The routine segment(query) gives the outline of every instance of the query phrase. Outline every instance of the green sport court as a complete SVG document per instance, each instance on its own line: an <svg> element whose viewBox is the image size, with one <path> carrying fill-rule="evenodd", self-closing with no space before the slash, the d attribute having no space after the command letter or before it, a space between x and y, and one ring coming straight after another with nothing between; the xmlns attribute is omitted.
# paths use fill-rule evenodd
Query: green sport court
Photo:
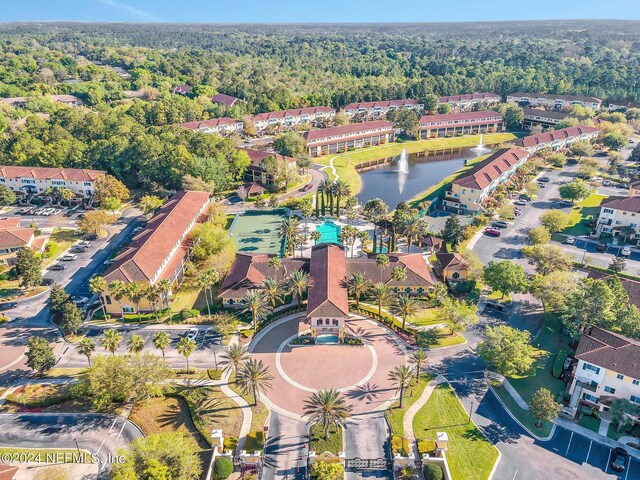
<svg viewBox="0 0 640 480"><path fill-rule="evenodd" d="M238 214L232 223L229 230L229 236L235 240L237 244L239 252L268 253L282 255L283 243L277 236L277 228L289 215L288 210L282 209L269 211L249 211L242 214Z"/></svg>

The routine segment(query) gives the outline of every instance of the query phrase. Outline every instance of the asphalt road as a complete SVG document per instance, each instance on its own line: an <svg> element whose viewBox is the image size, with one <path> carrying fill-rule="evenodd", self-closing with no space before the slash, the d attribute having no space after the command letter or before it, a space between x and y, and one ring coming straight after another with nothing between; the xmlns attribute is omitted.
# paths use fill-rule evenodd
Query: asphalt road
<svg viewBox="0 0 640 480"><path fill-rule="evenodd" d="M390 447L387 441L388 436L386 424L383 413L372 414L355 417L346 423L344 431L346 448L345 455L347 459L361 458L362 459L390 459ZM384 469L362 472L356 472L347 468L345 476L346 480L364 480L368 478L376 478L393 479L393 473Z"/></svg>
<svg viewBox="0 0 640 480"><path fill-rule="evenodd" d="M285 417L275 411L271 411L268 435L264 453L264 461L261 479L266 480L278 479L295 480L304 480L306 476L306 470L309 441L308 436L309 428L306 422Z"/></svg>

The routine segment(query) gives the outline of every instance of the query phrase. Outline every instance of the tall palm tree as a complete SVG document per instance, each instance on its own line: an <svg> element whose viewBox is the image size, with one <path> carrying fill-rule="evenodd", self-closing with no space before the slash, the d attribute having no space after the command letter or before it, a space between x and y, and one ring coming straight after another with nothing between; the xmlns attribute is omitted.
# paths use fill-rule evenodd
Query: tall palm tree
<svg viewBox="0 0 640 480"><path fill-rule="evenodd" d="M109 283L108 287L114 299L118 302L120 309L122 318L124 319L124 312L121 300L125 297L127 293L128 285L124 282L120 280L116 280Z"/></svg>
<svg viewBox="0 0 640 480"><path fill-rule="evenodd" d="M299 228L299 219L293 216L283 220L280 225L276 228L277 238L285 242L285 248L288 255L291 251L291 247L293 246L293 242Z"/></svg>
<svg viewBox="0 0 640 480"><path fill-rule="evenodd" d="M224 372L232 371L236 376L243 362L249 358L249 354L247 350L239 344L235 343L228 346L222 358L221 366L222 364Z"/></svg>
<svg viewBox="0 0 640 480"><path fill-rule="evenodd" d="M390 262L389 257L382 253L376 256L376 265L380 270L380 281L382 281L382 275L384 270L389 266Z"/></svg>
<svg viewBox="0 0 640 480"><path fill-rule="evenodd" d="M399 315L402 319L402 330L405 330L406 318L410 316L414 315L420 310L420 305L418 301L414 298L405 294L401 294L396 296L395 300L392 305L392 310L395 314Z"/></svg>
<svg viewBox="0 0 640 480"><path fill-rule="evenodd" d="M400 396L399 403L399 408L402 409L403 403L404 392L407 386L410 384L413 377L413 372L411 368L406 365L399 365L389 372L388 378L398 387Z"/></svg>
<svg viewBox="0 0 640 480"><path fill-rule="evenodd" d="M107 289L107 283L102 276L93 276L89 281L89 288L92 293L99 295L100 301L100 305L102 309L103 313L103 317L106 318L106 313L104 297L104 293Z"/></svg>
<svg viewBox="0 0 640 480"><path fill-rule="evenodd" d="M150 304L154 313L156 321L159 321L158 314L158 304L161 299L161 293L159 287L156 285L149 285L147 289L145 290L144 295L146 299Z"/></svg>
<svg viewBox="0 0 640 480"><path fill-rule="evenodd" d="M310 417L309 422L315 424L321 424L323 429L323 434L325 439L327 438L330 426L335 425L336 429L342 427L346 419L350 417L351 407L347 405L343 395L339 391L332 387L332 388L322 390L312 393L310 397L305 401L304 414Z"/></svg>
<svg viewBox="0 0 640 480"><path fill-rule="evenodd" d="M334 200L336 196L336 181L332 182L328 192L329 192L329 212L331 216L333 216L334 208Z"/></svg>
<svg viewBox="0 0 640 480"><path fill-rule="evenodd" d="M321 213L324 217L326 210L326 205L331 194L332 188L332 181L326 178L319 184L318 190L321 194ZM331 216L331 211L330 214Z"/></svg>
<svg viewBox="0 0 640 480"><path fill-rule="evenodd" d="M416 382L419 380L423 365L427 362L427 354L425 350L421 349L417 349L412 352L409 359L409 363L415 366L416 374Z"/></svg>
<svg viewBox="0 0 640 480"><path fill-rule="evenodd" d="M396 281L397 282L401 282L407 279L407 276L405 268L401 266L396 266L392 271L391 276L392 280Z"/></svg>
<svg viewBox="0 0 640 480"><path fill-rule="evenodd" d="M215 269L210 269L206 271L207 275L206 277L207 281L207 285L206 286L209 292L209 297L211 302L213 303L214 296L213 295L213 286L221 280L222 276L219 270Z"/></svg>
<svg viewBox="0 0 640 480"><path fill-rule="evenodd" d="M77 353L86 356L88 360L89 366L91 366L91 357L96 348L96 344L94 340L87 337L83 337L80 341L76 347Z"/></svg>
<svg viewBox="0 0 640 480"><path fill-rule="evenodd" d="M160 349L162 353L163 361L165 358L165 349L168 348L171 342L171 338L168 332L164 331L159 331L154 334L152 340L155 348Z"/></svg>
<svg viewBox="0 0 640 480"><path fill-rule="evenodd" d="M133 353L137 354L141 352L144 347L144 340L142 336L138 334L132 334L130 338L128 339L127 344L127 349L129 353Z"/></svg>
<svg viewBox="0 0 640 480"><path fill-rule="evenodd" d="M318 230L314 230L310 235L311 239L314 241L314 245L317 245L317 242L322 238L322 234Z"/></svg>
<svg viewBox="0 0 640 480"><path fill-rule="evenodd" d="M351 189L349 185L345 180L339 179L334 184L334 194L336 198L336 209L337 217L340 218L340 200L344 198L348 198L351 194Z"/></svg>
<svg viewBox="0 0 640 480"><path fill-rule="evenodd" d="M380 282L373 285L370 290L369 294L372 300L377 304L378 308L378 315L381 316L381 310L382 306L388 306L392 299L392 295L389 287L385 284Z"/></svg>
<svg viewBox="0 0 640 480"><path fill-rule="evenodd" d="M361 249L363 253L366 244L370 239L369 233L368 232L364 230L360 230L357 234L357 239L360 241L361 245Z"/></svg>
<svg viewBox="0 0 640 480"><path fill-rule="evenodd" d="M198 286L203 291L205 295L205 299L207 306L208 315L211 316L210 304L209 295L208 296L209 290L209 286L211 282L210 275L208 271L203 272L197 277L196 282Z"/></svg>
<svg viewBox="0 0 640 480"><path fill-rule="evenodd" d="M423 224L420 218L415 216L410 219L408 224L405 226L404 233L407 240L407 252L410 252L411 247L413 243L413 240L418 238L419 234L423 231Z"/></svg>
<svg viewBox="0 0 640 480"><path fill-rule="evenodd" d="M169 321L173 320L172 319L171 302L173 290L173 285L171 281L167 279L162 279L157 284L160 290L161 294L163 298L164 305L168 310L169 317Z"/></svg>
<svg viewBox="0 0 640 480"><path fill-rule="evenodd" d="M359 302L362 295L366 295L371 287L371 282L360 272L354 272L346 281L346 285L349 293L355 298L356 304L356 308L359 308Z"/></svg>
<svg viewBox="0 0 640 480"><path fill-rule="evenodd" d="M127 295L136 306L136 310L138 317L138 324L142 323L141 322L141 313L139 305L140 301L145 297L146 289L142 284L135 282L128 285L127 291Z"/></svg>
<svg viewBox="0 0 640 480"><path fill-rule="evenodd" d="M101 341L102 346L107 350L111 352L112 355L114 355L116 350L120 347L123 337L122 333L117 330L111 329L104 331Z"/></svg>
<svg viewBox="0 0 640 480"><path fill-rule="evenodd" d="M273 310L278 304L283 302L283 298L282 293L284 290L283 286L276 278L272 277L265 277L262 282L260 286L262 293L265 298L270 304Z"/></svg>
<svg viewBox="0 0 640 480"><path fill-rule="evenodd" d="M290 292L293 293L297 300L298 305L302 303L302 298L304 294L307 290L309 286L310 280L309 274L301 270L296 270L290 274L288 279L289 289Z"/></svg>
<svg viewBox="0 0 640 480"><path fill-rule="evenodd" d="M195 341L190 339L184 336L177 342L177 349L178 353L182 355L186 358L187 368L187 374L190 373L189 362L189 358L191 354L195 351L196 345Z"/></svg>
<svg viewBox="0 0 640 480"><path fill-rule="evenodd" d="M274 378L270 373L268 367L263 364L262 360L250 359L243 363L236 375L236 383L244 394L252 393L254 400L254 405L257 405L259 394L264 393L271 388L271 382Z"/></svg>
<svg viewBox="0 0 640 480"><path fill-rule="evenodd" d="M268 306L262 293L258 290L247 290L241 300L241 301L245 306L244 312L248 312L251 313L254 330L256 332L259 319L266 317L269 311Z"/></svg>

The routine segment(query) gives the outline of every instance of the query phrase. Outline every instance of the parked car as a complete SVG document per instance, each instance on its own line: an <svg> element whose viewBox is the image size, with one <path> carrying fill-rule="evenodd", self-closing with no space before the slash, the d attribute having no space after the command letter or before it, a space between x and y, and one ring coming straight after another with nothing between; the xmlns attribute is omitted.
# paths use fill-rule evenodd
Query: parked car
<svg viewBox="0 0 640 480"><path fill-rule="evenodd" d="M516 217L522 215L522 211L520 210L516 210L515 209L514 214Z"/></svg>
<svg viewBox="0 0 640 480"><path fill-rule="evenodd" d="M491 228L487 228L484 232L485 234L490 236L497 237L501 236L501 234L500 230L495 229Z"/></svg>
<svg viewBox="0 0 640 480"><path fill-rule="evenodd" d="M542 188L546 188L546 184L544 183L539 182L538 184L537 182L537 186L542 189Z"/></svg>
<svg viewBox="0 0 640 480"><path fill-rule="evenodd" d="M65 255L60 259L63 261L73 261L77 259L77 255L72 253L70 253Z"/></svg>
<svg viewBox="0 0 640 480"><path fill-rule="evenodd" d="M48 270L53 271L61 271L66 269L66 266L62 264L58 263L56 264L54 264L48 267Z"/></svg>
<svg viewBox="0 0 640 480"><path fill-rule="evenodd" d="M607 244L603 242L599 242L596 246L596 250L602 252L606 250L607 246Z"/></svg>
<svg viewBox="0 0 640 480"><path fill-rule="evenodd" d="M53 284L54 282L54 280L50 278L43 278L42 283L41 281L41 286L49 286Z"/></svg>
<svg viewBox="0 0 640 480"><path fill-rule="evenodd" d="M520 200L531 201L531 197L525 194L520 194L519 197Z"/></svg>
<svg viewBox="0 0 640 480"><path fill-rule="evenodd" d="M623 256L630 256L631 252L630 248L626 247L623 247L620 252L620 255Z"/></svg>
<svg viewBox="0 0 640 480"><path fill-rule="evenodd" d="M576 241L575 237L571 236L567 236L566 239L565 243L569 244L570 245L574 245Z"/></svg>
<svg viewBox="0 0 640 480"><path fill-rule="evenodd" d="M186 337L190 340L195 340L198 335L199 332L197 328L192 328L190 329L189 329L186 335Z"/></svg>
<svg viewBox="0 0 640 480"><path fill-rule="evenodd" d="M495 228L502 229L506 228L509 226L507 222L503 221L497 221L493 223L492 224L491 226Z"/></svg>
<svg viewBox="0 0 640 480"><path fill-rule="evenodd" d="M85 248L79 245L76 245L70 249L71 252L76 253L83 253L85 252Z"/></svg>
<svg viewBox="0 0 640 480"><path fill-rule="evenodd" d="M0 303L0 311L3 311L13 309L17 307L18 306L17 302L4 302Z"/></svg>
<svg viewBox="0 0 640 480"><path fill-rule="evenodd" d="M550 182L550 179L547 177L541 177L538 181L543 183L547 183Z"/></svg>
<svg viewBox="0 0 640 480"><path fill-rule="evenodd" d="M98 235L96 234L88 234L83 237L83 240L88 241L94 241L98 239Z"/></svg>
<svg viewBox="0 0 640 480"><path fill-rule="evenodd" d="M563 365L563 370L567 370L570 368L572 360L570 357L567 357L564 362Z"/></svg>
<svg viewBox="0 0 640 480"><path fill-rule="evenodd" d="M607 179L605 179L604 181L603 179L602 185L605 186L609 186L611 185L611 181Z"/></svg>
<svg viewBox="0 0 640 480"><path fill-rule="evenodd" d="M626 450L620 447L615 447L612 453L611 458L611 468L617 472L621 472L625 470L627 459L629 455Z"/></svg>
<svg viewBox="0 0 640 480"><path fill-rule="evenodd" d="M505 305L495 301L487 301L485 305L487 309L488 308L493 309L501 312L505 310L506 306Z"/></svg>
<svg viewBox="0 0 640 480"><path fill-rule="evenodd" d="M525 206L527 205L527 202L524 200L519 199L515 201L514 200L514 205Z"/></svg>

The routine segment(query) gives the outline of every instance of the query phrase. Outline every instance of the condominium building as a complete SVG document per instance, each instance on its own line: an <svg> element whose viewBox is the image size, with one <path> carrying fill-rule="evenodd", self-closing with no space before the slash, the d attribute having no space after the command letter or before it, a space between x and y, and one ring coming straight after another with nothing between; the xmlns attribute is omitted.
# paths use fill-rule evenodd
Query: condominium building
<svg viewBox="0 0 640 480"><path fill-rule="evenodd" d="M272 158L280 165L288 169L293 172L297 168L296 159L292 157L287 156L271 152L253 149L237 147L238 149L247 152L251 162L244 175L244 179L249 182L254 182L265 186L272 185L274 181L273 175L266 166L265 160Z"/></svg>
<svg viewBox="0 0 640 480"><path fill-rule="evenodd" d="M608 106L608 111L625 111L632 108L635 109L640 109L640 101L620 100L618 101L611 101Z"/></svg>
<svg viewBox="0 0 640 480"><path fill-rule="evenodd" d="M269 128L290 128L302 124L320 125L328 122L332 122L335 118L336 110L330 107L311 107L272 112L262 113L247 117L254 123L256 132L261 132Z"/></svg>
<svg viewBox="0 0 640 480"><path fill-rule="evenodd" d="M592 141L598 137L599 129L595 127L585 126L577 126L528 136L515 140L513 143L517 146L524 149L533 154L542 149L548 148L554 151L565 148L569 148L574 141Z"/></svg>
<svg viewBox="0 0 640 480"><path fill-rule="evenodd" d="M438 105L449 104L454 112L461 112L475 110L478 106L486 108L501 102L501 96L493 93L483 92L485 93L476 93L447 96L443 96L438 99Z"/></svg>
<svg viewBox="0 0 640 480"><path fill-rule="evenodd" d="M221 135L229 135L235 133L242 133L244 126L244 122L237 119L226 117L210 119L207 120L190 122L179 124L179 126L185 129L202 132L203 133L215 133Z"/></svg>
<svg viewBox="0 0 640 480"><path fill-rule="evenodd" d="M71 190L77 195L83 197L90 197L95 191L95 181L106 174L106 172L96 170L16 166L0 166L0 183L5 184L14 191L19 193L36 194L45 192L49 188L67 188Z"/></svg>
<svg viewBox="0 0 640 480"><path fill-rule="evenodd" d="M610 236L623 236L630 240L637 242L640 237L639 227L640 223L640 196L610 197L601 203L600 208L600 213L597 221L596 232L597 236L603 234Z"/></svg>
<svg viewBox="0 0 640 480"><path fill-rule="evenodd" d="M219 93L210 98L213 103L221 104L228 107L232 107L241 101L239 98L221 93Z"/></svg>
<svg viewBox="0 0 640 480"><path fill-rule="evenodd" d="M13 266L16 262L17 252L22 248L27 247L38 253L43 252L47 241L47 237L35 237L36 228L26 228L20 226L20 219L16 217L10 218L4 218L0 219L0 265Z"/></svg>
<svg viewBox="0 0 640 480"><path fill-rule="evenodd" d="M384 119L389 112L401 109L403 108L413 110L419 115L424 111L424 104L412 99L403 99L401 100L394 100L351 103L343 107L344 114L351 119L355 118L360 119Z"/></svg>
<svg viewBox="0 0 640 480"><path fill-rule="evenodd" d="M387 143L395 140L395 133L393 123L382 120L376 120L365 122L357 123L341 126L307 131L302 134L307 143L307 148L308 152L311 156L316 157L321 155L342 152L352 149L359 149L365 147Z"/></svg>
<svg viewBox="0 0 640 480"><path fill-rule="evenodd" d="M420 118L419 123L420 138L448 137L469 134L487 133L503 131L505 127L502 115L493 111L487 110L482 111L444 114L426 115Z"/></svg>
<svg viewBox="0 0 640 480"><path fill-rule="evenodd" d="M602 100L592 96L572 95L544 94L521 92L516 92L507 96L507 103L517 103L523 106L542 106L559 110L573 106L578 105L598 110L601 108Z"/></svg>
<svg viewBox="0 0 640 480"><path fill-rule="evenodd" d="M70 107L74 107L81 106L84 104L82 99L73 95L64 94L60 95L54 95L42 97L45 99L49 99L56 103L61 103ZM24 108L30 100L31 100L35 97L13 97L9 98L2 98L2 102L15 108Z"/></svg>
<svg viewBox="0 0 640 480"><path fill-rule="evenodd" d="M501 149L486 159L477 164L469 173L452 181L443 198L443 205L445 209L462 213L475 213L481 210L483 201L500 185L510 179L527 160L531 154L523 150L514 148L510 149Z"/></svg>
<svg viewBox="0 0 640 480"><path fill-rule="evenodd" d="M544 131L553 130L559 122L569 117L578 119L580 121L587 120L589 117L575 115L555 110L534 109L526 107L522 109L524 113L523 128L530 131L533 130ZM599 120L594 118L592 123L598 124Z"/></svg>

